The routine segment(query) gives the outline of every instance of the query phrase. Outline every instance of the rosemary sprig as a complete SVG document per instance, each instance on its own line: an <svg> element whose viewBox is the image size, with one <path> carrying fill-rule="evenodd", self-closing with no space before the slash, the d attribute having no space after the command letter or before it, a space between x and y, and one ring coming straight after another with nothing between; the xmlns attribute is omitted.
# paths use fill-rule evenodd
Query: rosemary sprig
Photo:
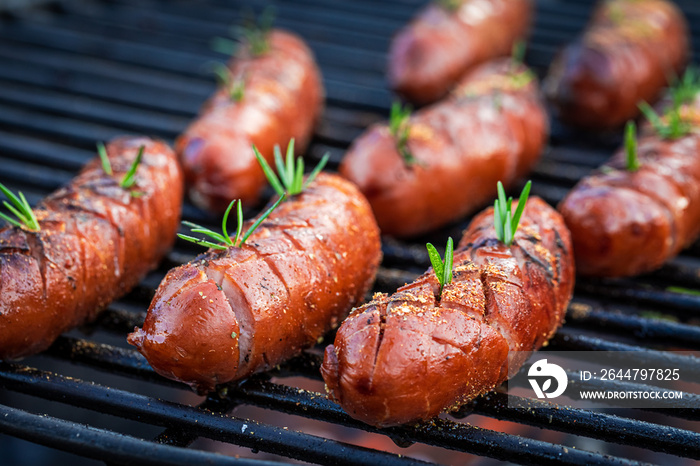
<svg viewBox="0 0 700 466"><path fill-rule="evenodd" d="M513 67L514 68L524 64L524 59L526 51L527 45L523 39L518 39L520 40L515 41L512 48L511 58Z"/></svg>
<svg viewBox="0 0 700 466"><path fill-rule="evenodd" d="M242 99L244 94L245 84L244 79L240 78L234 80L230 69L224 64L216 61L213 65L213 70L221 87L228 89L230 99L235 102L240 102Z"/></svg>
<svg viewBox="0 0 700 466"><path fill-rule="evenodd" d="M440 284L439 293L440 297L445 284L451 283L452 279L453 258L454 254L453 244L453 240L450 236L447 242L444 261L443 261L435 247L431 243L427 243L426 246L434 272Z"/></svg>
<svg viewBox="0 0 700 466"><path fill-rule="evenodd" d="M112 176L113 172L106 150L105 145L101 142L97 142L97 149L99 157L100 157L103 170L107 175Z"/></svg>
<svg viewBox="0 0 700 466"><path fill-rule="evenodd" d="M693 67L689 67L686 71L681 79L677 81L676 85L671 90L672 95L682 104L686 104L692 102L700 91L700 74L697 69Z"/></svg>
<svg viewBox="0 0 700 466"><path fill-rule="evenodd" d="M659 136L665 139L677 139L690 133L693 128L692 124L684 120L680 110L682 105L691 103L700 91L700 75L696 69L691 67L685 72L683 76L670 90L672 105L663 116L659 116L649 104L641 101L638 105L641 111L651 124Z"/></svg>
<svg viewBox="0 0 700 466"><path fill-rule="evenodd" d="M519 198L518 205L514 214L512 212L512 197L506 200L505 190L500 180L497 185L498 197L494 202L494 223L497 239L509 247L512 244L517 228L528 198L531 186L531 181L528 181L523 189Z"/></svg>
<svg viewBox="0 0 700 466"><path fill-rule="evenodd" d="M636 131L636 126L633 120L627 122L625 130L625 142L626 164L627 171L636 171L641 167L638 158L638 153Z"/></svg>
<svg viewBox="0 0 700 466"><path fill-rule="evenodd" d="M449 12L453 12L457 11L462 4L464 0L436 0L437 4L442 7Z"/></svg>
<svg viewBox="0 0 700 466"><path fill-rule="evenodd" d="M0 212L0 217L8 223L17 227L24 228L34 231L39 231L40 227L36 218L30 206L22 192L18 192L18 196L15 195L0 182L0 191L10 200L11 204L6 201L3 201L3 205L13 214L17 217L17 220L5 214Z"/></svg>
<svg viewBox="0 0 700 466"><path fill-rule="evenodd" d="M286 198L286 194L282 194L277 201L258 218L242 237L243 222L242 205L240 201L234 200L230 203L224 214L222 222L222 233L218 233L205 227L192 222L184 221L182 223L191 228L192 233L201 233L217 241L217 243L187 235L179 234L177 236L185 240L199 245L221 250L224 250L230 247L240 247L245 243L248 238L259 226L279 205ZM229 236L227 229L228 215L237 201L237 226L236 233L233 239Z"/></svg>
<svg viewBox="0 0 700 466"><path fill-rule="evenodd" d="M410 105L403 106L397 101L392 104L389 122L389 130L395 141L397 150L407 165L415 164L417 160L409 150L407 146L410 129L409 120L412 110Z"/></svg>
<svg viewBox="0 0 700 466"><path fill-rule="evenodd" d="M145 148L145 145L141 145L137 155L129 169L118 185L122 188L127 189L132 187L135 183L135 176L137 169L141 162ZM109 176L113 176L113 171L105 146L102 142L97 142L97 150L101 163L103 171ZM130 193L137 198L140 194L134 191Z"/></svg>
<svg viewBox="0 0 700 466"><path fill-rule="evenodd" d="M136 179L135 178L136 171L138 167L141 162L145 148L145 145L140 145L138 153L132 164L120 183L120 187L127 189L131 188L135 183Z"/></svg>
<svg viewBox="0 0 700 466"><path fill-rule="evenodd" d="M527 68L521 71L516 71L524 65L524 59L527 47L526 41L520 39L513 44L511 56L511 70L509 74L510 83L514 89L521 89L535 79L535 75L531 70Z"/></svg>
<svg viewBox="0 0 700 466"><path fill-rule="evenodd" d="M665 114L663 118L658 115L655 111L648 103L643 101L638 104L639 108L650 123L659 136L664 139L678 139L688 134L692 131L692 125L682 119L680 108L681 103L677 95L672 95L673 99L673 105Z"/></svg>
<svg viewBox="0 0 700 466"><path fill-rule="evenodd" d="M271 7L266 7L257 19L252 11L247 12L246 17L242 26L234 26L231 30L233 36L248 44L250 52L253 56L258 57L268 52L270 47L269 40L269 33L273 24L275 15L275 10Z"/></svg>
<svg viewBox="0 0 700 466"><path fill-rule="evenodd" d="M302 157L298 157L295 163L294 156L294 139L291 139L287 148L285 161L283 161L280 148L276 145L274 148L274 156L278 175L277 175L253 144L253 150L256 158L271 185L277 194L281 196L286 193L291 196L301 193L311 183L326 164L330 155L326 153L319 163L308 176L305 183L303 180L304 168L304 162Z"/></svg>

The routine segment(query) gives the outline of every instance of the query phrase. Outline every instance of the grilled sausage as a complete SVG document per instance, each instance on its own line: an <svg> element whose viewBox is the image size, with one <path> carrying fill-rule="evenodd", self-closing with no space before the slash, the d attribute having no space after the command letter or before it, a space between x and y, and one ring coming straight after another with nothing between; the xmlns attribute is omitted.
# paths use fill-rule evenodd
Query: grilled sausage
<svg viewBox="0 0 700 466"><path fill-rule="evenodd" d="M14 227L0 229L0 360L21 358L46 349L61 333L92 319L112 301L128 292L158 263L172 246L179 222L183 192L183 177L175 154L166 144L145 138L119 138L108 144L107 150L114 176L105 175L98 158L93 159L71 183L48 196L34 210L41 229L37 232ZM142 161L136 170L136 184L128 190L120 187L119 182L130 167L141 145L145 145Z"/></svg>
<svg viewBox="0 0 700 466"><path fill-rule="evenodd" d="M406 237L432 230L479 208L496 194L495 186L500 179L507 187L529 172L540 156L548 136L548 119L534 77L523 67L514 67L509 59L500 59L480 66L463 79L449 98L415 113L409 121L410 131L406 147L417 161L409 165L399 154L396 142L386 124L374 125L353 142L339 169L340 174L357 184L371 205L383 234Z"/></svg>
<svg viewBox="0 0 700 466"><path fill-rule="evenodd" d="M453 11L435 1L429 5L407 26L398 32L390 46L388 62L388 79L390 86L404 98L417 104L432 103L444 96L461 77L474 66L493 58L510 54L514 43L526 36L530 27L533 5L531 0L470 0L458 2Z"/></svg>
<svg viewBox="0 0 700 466"><path fill-rule="evenodd" d="M651 102L657 99L667 83L681 72L689 58L688 26L682 13L672 2L664 0L610 0L602 3L595 13L584 35L561 52L554 61L544 84L545 93L552 102L561 120L573 125L590 129L614 128L637 116L639 112L637 105L641 100Z"/></svg>
<svg viewBox="0 0 700 466"><path fill-rule="evenodd" d="M336 175L320 174L302 194L284 202L267 218L242 247L222 251L212 250L169 272L159 287L149 309L143 328L129 335L128 341L137 347L160 375L189 384L202 393L213 389L216 384L245 377L255 372L266 370L295 355L303 348L309 346L343 318L352 307L362 300L373 280L381 257L378 228L366 201L354 186Z"/></svg>
<svg viewBox="0 0 700 466"><path fill-rule="evenodd" d="M700 236L700 135L696 130L678 139L661 139L650 126L646 126L638 142L637 152L641 168L635 171L626 170L625 149L620 149L604 167L580 181L562 201L558 208L571 231L578 272L582 275L615 277L636 275L657 269ZM696 118L695 128L698 123L695 108L700 108L700 103L697 99L692 106L684 105L680 111L687 118Z"/></svg>
<svg viewBox="0 0 700 466"><path fill-rule="evenodd" d="M270 163L273 159L274 145L286 146L291 137L295 139L297 153L303 153L312 135L314 127L322 112L324 93L320 74L310 50L300 38L288 32L273 30L268 35L269 51L255 57L246 46L229 63L231 83L219 89L204 105L199 116L176 141L176 149L184 168L190 199L201 208L215 212L223 212L232 199L240 199L246 204L256 203L266 179L251 150L253 144ZM242 84L242 97L238 102L231 97L231 88Z"/></svg>
<svg viewBox="0 0 700 466"><path fill-rule="evenodd" d="M551 337L561 323L573 289L574 267L569 234L559 214L537 197L528 201L512 246L508 247L496 240L493 224L493 209L489 208L474 219L465 233L454 256L454 276L437 300L439 284L431 270L392 295L376 294L371 302L353 311L339 329L334 344L327 347L321 371L331 398L337 401L350 416L369 424L384 427L431 418L496 387L524 363L526 351L536 350Z"/></svg>

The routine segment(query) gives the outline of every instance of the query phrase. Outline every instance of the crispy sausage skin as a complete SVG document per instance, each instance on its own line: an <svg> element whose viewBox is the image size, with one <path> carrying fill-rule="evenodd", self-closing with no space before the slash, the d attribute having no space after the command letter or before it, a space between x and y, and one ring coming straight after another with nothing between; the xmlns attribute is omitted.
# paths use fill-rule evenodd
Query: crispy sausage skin
<svg viewBox="0 0 700 466"><path fill-rule="evenodd" d="M409 164L401 156L387 124L375 124L354 141L344 158L339 169L340 174L355 183L369 200L383 234L402 237L414 236L446 224L476 210L495 195L497 180L507 187L529 172L540 156L548 136L548 119L534 78L530 79L524 68L514 68L510 59L500 59L480 66L463 79L449 98L415 113L409 120L410 129L407 148L418 162Z"/></svg>
<svg viewBox="0 0 700 466"><path fill-rule="evenodd" d="M336 175L320 174L303 193L283 202L261 225L242 247L223 251L211 250L192 261L170 271L156 292L142 329L137 328L128 338L129 343L135 345L160 375L189 384L201 393L211 390L218 384L245 377L255 372L266 370L295 355L303 348L309 346L342 319L353 306L361 301L372 283L381 258L379 231L368 204L359 191L350 183Z"/></svg>
<svg viewBox="0 0 700 466"><path fill-rule="evenodd" d="M505 246L495 238L492 207L476 216L465 233L454 256L453 282L444 286L441 298L437 300L439 285L432 269L390 296L377 293L371 302L355 309L338 330L334 344L327 347L321 371L331 398L337 401L349 415L368 424L383 427L431 418L496 387L519 369L524 361L523 357L509 358L509 351L535 351L551 337L561 323L573 289L574 267L569 234L559 214L539 198L531 198L528 202L512 247Z"/></svg>
<svg viewBox="0 0 700 466"><path fill-rule="evenodd" d="M527 35L530 27L533 5L532 0L464 0L453 12L435 2L430 4L408 25L397 33L390 46L388 62L388 80L391 87L405 99L420 105L434 102L444 96L463 75L474 66L493 58L510 54L514 43Z"/></svg>
<svg viewBox="0 0 700 466"><path fill-rule="evenodd" d="M559 117L564 122L587 129L601 129L618 127L639 114L638 103L644 101L652 102L657 99L669 80L680 74L689 59L688 26L682 13L672 2L664 0L609 0L601 3L582 37L567 47L555 58L544 84L545 93L552 102Z"/></svg>
<svg viewBox="0 0 700 466"><path fill-rule="evenodd" d="M619 149L604 167L581 180L563 200L558 207L571 232L578 271L580 275L616 277L637 275L657 269L698 238L700 231L700 137L697 130L676 140L661 139L650 126L645 126L638 143L637 153L641 167L635 171L627 171L624 148ZM694 103L680 108L686 118L696 118L695 128L700 120L695 109L700 108L700 102L696 99Z"/></svg>
<svg viewBox="0 0 700 466"><path fill-rule="evenodd" d="M117 138L106 146L114 173L113 177L105 174L98 158L92 159L71 183L48 196L34 209L41 231L34 232L14 227L0 229L0 359L9 360L23 357L46 349L61 333L92 319L112 301L128 292L160 261L172 246L179 223L183 193L183 176L175 154L166 144L145 138ZM136 156L141 145L145 145L142 161L137 170L135 185L128 190L121 188L119 183Z"/></svg>
<svg viewBox="0 0 700 466"><path fill-rule="evenodd" d="M273 146L278 145L285 147L291 138L295 139L297 153L303 153L313 133L314 127L322 112L324 101L324 92L320 72L308 47L298 36L281 30L274 30L269 33L269 50L259 56L253 56L248 47L242 47L240 51L229 63L232 84L220 88L204 105L199 116L176 141L176 149L184 168L189 196L199 207L214 212L223 212L232 199L241 199L244 204L256 203L266 179L250 148L254 144L270 163L273 159ZM240 101L230 98L231 86L243 83L243 93Z"/></svg>

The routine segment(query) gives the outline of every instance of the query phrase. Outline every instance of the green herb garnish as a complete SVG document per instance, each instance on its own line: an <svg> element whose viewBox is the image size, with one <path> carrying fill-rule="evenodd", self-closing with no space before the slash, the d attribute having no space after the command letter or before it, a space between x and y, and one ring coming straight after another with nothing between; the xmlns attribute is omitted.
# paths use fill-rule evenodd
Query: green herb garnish
<svg viewBox="0 0 700 466"><path fill-rule="evenodd" d="M666 291L683 294L691 295L696 296L700 296L700 290L686 288L682 287L674 286L667 286Z"/></svg>
<svg viewBox="0 0 700 466"><path fill-rule="evenodd" d="M18 192L18 196L15 195L0 182L0 190L11 202L11 204L6 201L3 201L3 205L13 214L17 217L17 220L5 214L0 212L0 218L17 227L24 228L34 231L39 231L40 227L36 218L30 206L22 192Z"/></svg>
<svg viewBox="0 0 700 466"><path fill-rule="evenodd" d="M440 284L439 292L439 296L441 296L444 285L451 283L452 279L453 258L454 254L453 245L453 241L451 237L449 237L447 242L444 261L443 261L435 247L431 243L427 243L426 246L433 269Z"/></svg>
<svg viewBox="0 0 700 466"><path fill-rule="evenodd" d="M132 164L120 183L120 187L127 189L131 188L135 183L136 179L135 178L136 171L138 167L141 162L145 148L145 145L140 145L138 153Z"/></svg>
<svg viewBox="0 0 700 466"><path fill-rule="evenodd" d="M141 145L137 155L129 169L119 184L119 186L125 189L131 188L135 183L135 177L136 171L142 160L143 154L145 149L145 145ZM102 166L103 170L108 176L113 176L113 170L105 147L103 143L97 142L97 149ZM137 192L132 190L131 195L138 198L141 195Z"/></svg>
<svg viewBox="0 0 700 466"><path fill-rule="evenodd" d="M239 200L237 204L237 227L235 236L232 240L227 231L227 222L229 214L237 200L233 200L229 205L225 212L222 222L222 234L192 222L184 221L182 223L191 228L192 233L201 233L219 242L217 243L178 233L178 237L185 240L199 245L221 250L225 250L229 247L241 247L249 237L259 226L279 205L286 198L286 194L283 193L276 202L259 217L241 238L243 223L242 206Z"/></svg>
<svg viewBox="0 0 700 466"><path fill-rule="evenodd" d="M631 120L627 122L625 130L625 142L626 164L627 171L636 171L641 167L638 158L638 153L636 133L636 124Z"/></svg>
<svg viewBox="0 0 700 466"><path fill-rule="evenodd" d="M286 193L291 196L301 193L311 183L326 164L330 155L326 153L321 160L311 173L307 177L306 182L303 182L304 168L304 162L302 157L298 157L295 164L294 155L294 139L291 139L288 145L286 153L286 162L283 161L279 146L274 146L274 155L278 176L253 144L253 149L255 156L262 168L269 182L277 194L281 196Z"/></svg>
<svg viewBox="0 0 700 466"><path fill-rule="evenodd" d="M700 75L695 67L689 67L686 71L681 79L677 81L676 85L670 91L681 104L686 104L693 101L700 90Z"/></svg>
<svg viewBox="0 0 700 466"><path fill-rule="evenodd" d="M437 4L442 7L446 10L450 12L454 12L462 5L463 1L464 0L436 0Z"/></svg>
<svg viewBox="0 0 700 466"><path fill-rule="evenodd" d="M518 205L514 214L512 214L512 197L506 201L505 191L500 180L497 185L498 197L494 203L494 223L497 239L509 247L512 244L517 228L528 198L531 186L531 181L528 181L523 189L519 198Z"/></svg>
<svg viewBox="0 0 700 466"><path fill-rule="evenodd" d="M693 126L683 120L680 113L680 101L674 96L673 106L665 114L662 119L647 102L642 102L638 104L639 108L650 123L659 136L664 139L678 139L690 133Z"/></svg>
<svg viewBox="0 0 700 466"><path fill-rule="evenodd" d="M101 142L97 142L97 149L99 157L100 157L103 170L107 175L112 176L113 172L106 150L105 145Z"/></svg>
<svg viewBox="0 0 700 466"><path fill-rule="evenodd" d="M407 146L410 130L409 119L412 111L410 105L403 106L399 101L392 103L389 122L389 130L395 141L396 148L406 164L411 165L418 161L409 150Z"/></svg>
<svg viewBox="0 0 700 466"><path fill-rule="evenodd" d="M226 65L216 62L213 66L213 70L221 87L228 89L230 99L235 102L240 102L242 99L244 94L245 84L243 78L233 79L231 71Z"/></svg>
<svg viewBox="0 0 700 466"><path fill-rule="evenodd" d="M525 41L520 39L513 43L511 56L512 62L513 67L515 68L519 66L524 64L524 59L527 45Z"/></svg>
<svg viewBox="0 0 700 466"><path fill-rule="evenodd" d="M256 20L254 13L250 11L245 14L246 17L242 26L234 26L231 33L240 40L248 44L250 52L253 56L257 57L267 53L270 47L269 40L269 33L274 22L275 12L274 8L268 6Z"/></svg>
<svg viewBox="0 0 700 466"><path fill-rule="evenodd" d="M690 133L693 129L693 125L683 119L680 111L683 104L687 104L693 101L700 90L700 77L694 68L689 68L681 79L670 90L670 94L672 101L672 106L667 110L663 116L659 116L649 104L645 102L640 102L638 106L659 136L665 139L677 139Z"/></svg>

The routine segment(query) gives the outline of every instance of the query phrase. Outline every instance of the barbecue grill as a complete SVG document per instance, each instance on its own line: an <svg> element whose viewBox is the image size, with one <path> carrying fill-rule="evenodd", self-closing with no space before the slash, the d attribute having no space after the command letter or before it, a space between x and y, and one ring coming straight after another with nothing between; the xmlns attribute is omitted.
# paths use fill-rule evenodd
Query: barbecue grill
<svg viewBox="0 0 700 466"><path fill-rule="evenodd" d="M265 464L261 461L303 461L322 464L421 464L425 461L490 464L491 459L527 464L635 464L640 460L667 464L700 459L700 409L594 410L558 408L546 402L522 397L517 407L508 405L505 393L493 392L466 405L458 413L423 424L378 430L354 421L325 397L318 369L324 343L269 373L228 385L204 398L193 395L186 386L159 377L125 340L126 334L142 322L155 288L168 269L200 252L189 243L179 242L163 264L126 297L112 305L95 323L61 337L47 352L16 363L0 363L0 453L6 462L47 464L50 453L76 465L102 460L112 464ZM211 49L212 38L228 36L229 25L239 23L246 6L262 11L263 1L59 0L29 7L6 9L0 18L0 180L13 190L22 190L32 204L70 179L95 150L95 143L125 133L153 135L171 141L186 127L215 86L209 64L227 58ZM307 155L314 161L330 151L333 170L352 140L368 125L387 117L392 98L383 76L387 49L392 33L409 20L425 0L302 0L276 3L277 25L298 32L309 42L323 71L328 106ZM634 279L578 281L565 323L546 350L636 350L654 359L674 349L700 350L700 245L696 244L658 272ZM532 175L534 193L556 204L581 176L602 163L621 142L620 134L584 135L565 128L554 121L549 148ZM542 77L557 48L581 31L594 0L537 0L536 21L526 60ZM410 280L429 266L424 240L443 245L447 236L459 237L467 219L413 242L383 239L384 260L374 289L388 292ZM693 27L695 49L700 48L700 5L694 0L677 0ZM217 220L186 203L183 218L213 227Z"/></svg>

